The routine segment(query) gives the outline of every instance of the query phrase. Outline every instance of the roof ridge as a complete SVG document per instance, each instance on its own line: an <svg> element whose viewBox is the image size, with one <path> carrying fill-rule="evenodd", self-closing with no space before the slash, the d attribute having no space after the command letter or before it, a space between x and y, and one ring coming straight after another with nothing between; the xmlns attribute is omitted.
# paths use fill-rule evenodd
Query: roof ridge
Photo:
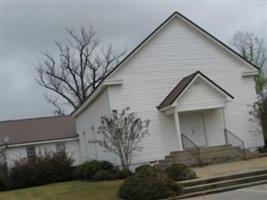
<svg viewBox="0 0 267 200"><path fill-rule="evenodd" d="M230 47L223 42L218 39L214 36L201 27L179 12L177 11L175 11L168 17L147 36L141 42L137 44L137 46L130 51L111 71L106 75L98 85L95 90L91 92L84 102L70 113L70 117L71 116L76 112L85 104L87 104L87 101L96 91L109 76L125 62L149 39L159 30L171 19L176 16L181 18L193 26L198 29L221 45L240 58L245 61L245 62L258 70L260 69L255 65L246 59Z"/></svg>

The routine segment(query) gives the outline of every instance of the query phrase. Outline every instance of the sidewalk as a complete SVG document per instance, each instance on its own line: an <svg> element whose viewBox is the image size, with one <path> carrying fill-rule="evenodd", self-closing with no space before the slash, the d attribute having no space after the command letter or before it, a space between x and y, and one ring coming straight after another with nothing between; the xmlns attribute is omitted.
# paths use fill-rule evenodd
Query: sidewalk
<svg viewBox="0 0 267 200"><path fill-rule="evenodd" d="M259 170L266 169L267 171L267 157L261 157L263 158L258 158L245 161L240 161L228 163L221 164L209 165L205 167L200 167L192 168L196 173L199 178L206 178L216 176L225 175L229 174L245 172Z"/></svg>
<svg viewBox="0 0 267 200"><path fill-rule="evenodd" d="M187 200L266 200L267 198L267 184L263 185L259 185L251 187L238 189L238 190L231 191L219 193L217 194L213 194L197 197L187 198Z"/></svg>

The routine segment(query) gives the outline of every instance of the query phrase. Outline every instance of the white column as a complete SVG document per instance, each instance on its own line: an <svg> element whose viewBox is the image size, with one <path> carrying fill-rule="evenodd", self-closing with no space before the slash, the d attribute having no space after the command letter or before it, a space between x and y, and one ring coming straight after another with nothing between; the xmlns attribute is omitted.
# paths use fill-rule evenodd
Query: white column
<svg viewBox="0 0 267 200"><path fill-rule="evenodd" d="M224 129L227 129L227 123L226 119L225 108L221 108L222 113L221 111L222 114L224 126Z"/></svg>
<svg viewBox="0 0 267 200"><path fill-rule="evenodd" d="M175 125L177 134L178 150L183 150L182 140L181 136L181 132L180 125L179 116L178 112L175 112L174 115Z"/></svg>
<svg viewBox="0 0 267 200"><path fill-rule="evenodd" d="M225 130L227 129L227 123L226 119L225 108L221 108L222 113L221 111L222 114L224 126L223 135L224 133L225 144L228 144L228 140L225 134Z"/></svg>

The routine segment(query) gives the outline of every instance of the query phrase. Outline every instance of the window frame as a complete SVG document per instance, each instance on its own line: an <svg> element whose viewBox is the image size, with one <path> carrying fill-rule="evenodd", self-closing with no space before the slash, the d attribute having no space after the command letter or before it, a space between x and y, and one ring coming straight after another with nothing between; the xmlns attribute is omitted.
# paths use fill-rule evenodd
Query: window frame
<svg viewBox="0 0 267 200"><path fill-rule="evenodd" d="M35 160L36 158L36 150L35 146L27 146L26 149L27 159L30 160Z"/></svg>

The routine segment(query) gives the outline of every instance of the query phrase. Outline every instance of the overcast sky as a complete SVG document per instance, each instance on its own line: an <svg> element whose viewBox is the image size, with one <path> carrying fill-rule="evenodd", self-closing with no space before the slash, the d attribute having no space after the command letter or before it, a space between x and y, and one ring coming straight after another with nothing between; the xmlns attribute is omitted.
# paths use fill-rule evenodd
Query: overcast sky
<svg viewBox="0 0 267 200"><path fill-rule="evenodd" d="M227 0L221 1L134 1L51 1L22 1L0 0L1 4L0 16L1 32L0 47L1 45L0 86L0 120L47 116L52 115L53 107L45 101L44 96L47 91L39 86L36 82L36 72L35 67L41 50L47 50L53 53L56 53L53 41L58 40L62 42L66 41L65 27L79 28L80 25L88 26L92 24L98 32L103 41L108 42L112 42L116 48L121 49L121 48L130 50L133 48L174 11L178 11L224 42L229 44L230 39L235 32L240 30L251 32L267 40L267 2L254 0L250 1L231 1Z"/></svg>

